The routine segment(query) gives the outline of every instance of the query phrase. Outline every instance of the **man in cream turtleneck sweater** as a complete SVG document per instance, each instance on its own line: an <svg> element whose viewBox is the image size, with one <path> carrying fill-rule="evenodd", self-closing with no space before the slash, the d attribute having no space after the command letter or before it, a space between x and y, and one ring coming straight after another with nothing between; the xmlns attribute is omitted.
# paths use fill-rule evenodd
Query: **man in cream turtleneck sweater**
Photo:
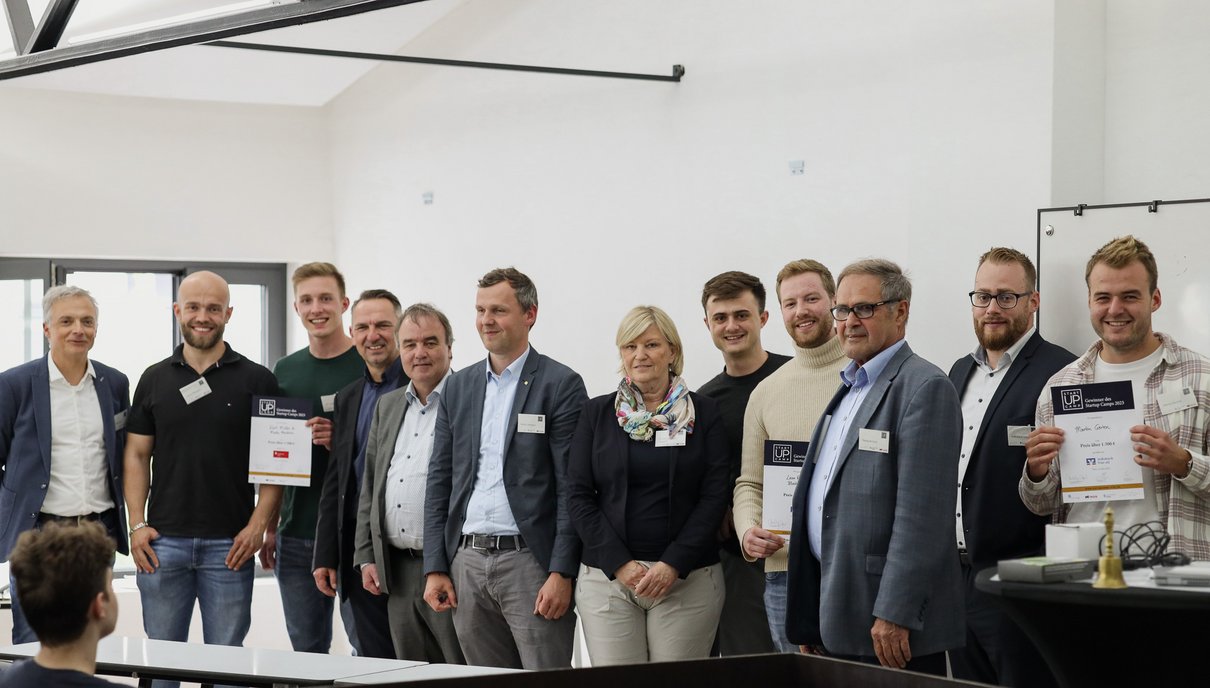
<svg viewBox="0 0 1210 688"><path fill-rule="evenodd" d="M754 389L746 409L742 447L742 469L734 490L734 523L745 557L750 561L765 559L765 604L771 633L779 652L797 652L798 648L787 640L785 630L788 544L784 538L762 527L764 458L766 440L808 442L817 421L840 384L840 372L848 362L836 336L830 310L835 294L835 281L827 267L814 260L803 259L790 262L778 273L776 291L784 323L795 345L795 358L779 368Z"/></svg>

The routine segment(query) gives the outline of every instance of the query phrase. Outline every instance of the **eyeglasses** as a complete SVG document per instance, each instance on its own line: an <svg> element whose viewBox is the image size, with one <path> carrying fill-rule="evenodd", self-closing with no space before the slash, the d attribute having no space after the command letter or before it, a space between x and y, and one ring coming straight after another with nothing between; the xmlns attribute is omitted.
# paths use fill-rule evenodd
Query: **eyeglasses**
<svg viewBox="0 0 1210 688"><path fill-rule="evenodd" d="M1021 293L1014 293L1008 292L995 294L979 291L971 291L969 297L972 305L978 308L987 308L991 303L994 300L1001 309L1009 310L1015 308L1020 298L1031 295L1034 291L1029 291Z"/></svg>
<svg viewBox="0 0 1210 688"><path fill-rule="evenodd" d="M830 310L835 320L846 320L851 313L856 315L858 319L864 320L872 317L877 307L901 301L904 299L890 299L874 303L866 303L856 304L852 306L835 306Z"/></svg>

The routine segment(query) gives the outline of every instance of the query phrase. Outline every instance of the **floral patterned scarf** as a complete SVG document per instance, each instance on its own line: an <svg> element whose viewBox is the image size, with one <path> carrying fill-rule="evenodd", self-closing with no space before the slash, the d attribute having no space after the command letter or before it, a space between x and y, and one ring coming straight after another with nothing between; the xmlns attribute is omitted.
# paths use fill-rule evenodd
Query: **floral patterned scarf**
<svg viewBox="0 0 1210 688"><path fill-rule="evenodd" d="M680 376L674 376L668 392L663 402L653 411L646 410L642 395L629 378L625 378L620 382L615 400L615 409L619 424L632 439L639 441L648 441L653 440L655 429L667 429L670 437L675 437L683 429L688 435L693 432L695 409L687 386Z"/></svg>

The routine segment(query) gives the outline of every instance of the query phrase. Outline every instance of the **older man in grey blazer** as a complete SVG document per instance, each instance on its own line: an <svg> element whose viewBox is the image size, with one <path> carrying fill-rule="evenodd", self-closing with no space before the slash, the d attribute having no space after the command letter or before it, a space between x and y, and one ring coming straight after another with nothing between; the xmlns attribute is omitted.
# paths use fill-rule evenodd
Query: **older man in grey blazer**
<svg viewBox="0 0 1210 688"><path fill-rule="evenodd" d="M427 578L424 598L436 612L454 610L454 622L463 651L469 664L532 669L570 667L576 614L571 611L573 579L579 566L580 544L567 513L567 460L572 435L587 392L579 374L530 348L527 336L537 317L537 293L532 280L512 267L490 271L479 282L476 303L476 325L489 357L450 376L438 415L425 499L424 568Z"/></svg>
<svg viewBox="0 0 1210 688"><path fill-rule="evenodd" d="M359 568L364 589L374 595L387 595L387 612L396 658L434 663L465 663L450 615L436 612L424 600L423 549L424 498L436 419L440 408L452 357L452 328L445 314L429 304L419 303L408 307L401 315L396 334L403 371L409 381L406 387L383 395L375 408L367 440L364 481L359 499L353 560Z"/></svg>
<svg viewBox="0 0 1210 688"><path fill-rule="evenodd" d="M957 466L961 437L961 408L952 384L940 369L914 354L904 339L911 295L911 283L896 264L883 260L864 260L849 265L840 274L833 313L842 345L851 362L842 373L843 382L811 437L808 458L794 497L792 537L789 566L787 633L790 640L834 656L945 676L945 651L963 645L964 633L959 559L952 545Z"/></svg>

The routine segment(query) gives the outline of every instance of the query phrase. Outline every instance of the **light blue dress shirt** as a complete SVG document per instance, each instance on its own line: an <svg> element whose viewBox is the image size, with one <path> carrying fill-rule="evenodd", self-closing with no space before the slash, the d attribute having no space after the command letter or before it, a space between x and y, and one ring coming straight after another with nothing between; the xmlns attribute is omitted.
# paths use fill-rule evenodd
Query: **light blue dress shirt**
<svg viewBox="0 0 1210 688"><path fill-rule="evenodd" d="M503 473L505 439L519 380L530 351L528 346L524 353L498 376L492 371L489 358L486 365L485 395L481 426L479 463L474 488L469 500L463 530L465 534L518 535L519 531L506 494Z"/></svg>
<svg viewBox="0 0 1210 688"><path fill-rule="evenodd" d="M888 362L904 344L906 340L900 340L875 356L860 367L852 360L840 373L843 383L849 387L848 391L825 421L827 425L822 438L823 443L817 455L807 496L808 545L816 560L821 558L823 516L822 511L827 493L835 477L841 446L848 435L853 417L861 407L869 390L884 370Z"/></svg>

